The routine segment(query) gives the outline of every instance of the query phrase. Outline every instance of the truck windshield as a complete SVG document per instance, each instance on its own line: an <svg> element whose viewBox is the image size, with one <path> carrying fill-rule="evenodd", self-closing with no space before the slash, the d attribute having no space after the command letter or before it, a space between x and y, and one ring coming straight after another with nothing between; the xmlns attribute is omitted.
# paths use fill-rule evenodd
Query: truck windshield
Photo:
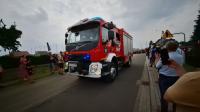
<svg viewBox="0 0 200 112"><path fill-rule="evenodd" d="M95 26L97 27L87 28L82 28L78 30L74 30L73 32L73 30L69 32L68 41L68 43L78 43L91 42L98 41L99 35L99 27Z"/></svg>

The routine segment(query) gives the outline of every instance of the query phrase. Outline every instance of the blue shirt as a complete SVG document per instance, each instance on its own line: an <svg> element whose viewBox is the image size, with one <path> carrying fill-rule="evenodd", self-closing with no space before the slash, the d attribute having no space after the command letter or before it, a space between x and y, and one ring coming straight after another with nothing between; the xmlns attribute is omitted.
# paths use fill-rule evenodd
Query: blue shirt
<svg viewBox="0 0 200 112"><path fill-rule="evenodd" d="M158 70L159 68L159 74L164 74L162 75L174 77L177 76L175 69L172 68L167 65L163 65L161 61L161 59L157 62L156 67ZM184 60L183 56L178 53L175 51L176 52L171 52L167 53L169 54L169 59L171 59L175 61L177 61L175 62L181 65L183 64Z"/></svg>

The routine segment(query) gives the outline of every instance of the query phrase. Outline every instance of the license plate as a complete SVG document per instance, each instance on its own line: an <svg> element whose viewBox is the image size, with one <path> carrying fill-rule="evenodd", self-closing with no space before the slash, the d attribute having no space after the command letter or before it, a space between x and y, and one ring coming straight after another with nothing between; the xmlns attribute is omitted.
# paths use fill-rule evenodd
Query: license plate
<svg viewBox="0 0 200 112"><path fill-rule="evenodd" d="M72 67L77 67L77 64L73 63L69 63L69 66Z"/></svg>

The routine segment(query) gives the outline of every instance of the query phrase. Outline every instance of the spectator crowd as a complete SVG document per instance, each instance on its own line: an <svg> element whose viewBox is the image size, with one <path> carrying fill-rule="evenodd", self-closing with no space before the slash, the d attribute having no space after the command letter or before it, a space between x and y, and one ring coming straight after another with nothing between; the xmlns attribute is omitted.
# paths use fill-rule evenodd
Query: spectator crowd
<svg viewBox="0 0 200 112"><path fill-rule="evenodd" d="M151 67L155 67L157 70L159 74L159 80L158 78L161 99L160 97L161 107L161 112L169 112L168 108L168 103L171 102L173 103L173 112L200 112L200 90L199 86L200 82L200 73L199 71L190 73L186 73L183 67L183 65L185 61L185 56L184 51L179 48L179 46L178 42L174 39L166 39L160 38L157 42L153 43L154 42L150 41L149 46L146 50L146 55L149 60L149 66Z"/></svg>

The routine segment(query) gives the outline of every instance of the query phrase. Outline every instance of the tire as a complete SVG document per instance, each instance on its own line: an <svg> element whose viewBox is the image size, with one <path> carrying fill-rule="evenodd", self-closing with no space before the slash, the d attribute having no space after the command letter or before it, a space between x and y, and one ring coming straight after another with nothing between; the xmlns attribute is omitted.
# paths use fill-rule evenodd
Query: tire
<svg viewBox="0 0 200 112"><path fill-rule="evenodd" d="M108 82L113 82L118 74L118 65L116 63L112 62L110 68L110 74L105 77L105 81Z"/></svg>

